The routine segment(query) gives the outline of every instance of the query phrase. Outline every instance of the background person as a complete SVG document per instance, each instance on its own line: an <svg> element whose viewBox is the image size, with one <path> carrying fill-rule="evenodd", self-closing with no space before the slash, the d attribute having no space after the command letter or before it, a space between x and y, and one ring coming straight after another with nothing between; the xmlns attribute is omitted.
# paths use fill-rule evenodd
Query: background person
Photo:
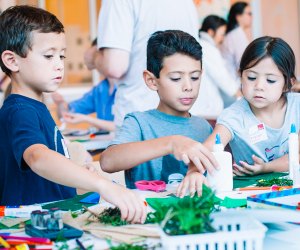
<svg viewBox="0 0 300 250"><path fill-rule="evenodd" d="M222 98L221 91L230 97L234 100L241 95L241 93L237 83L235 77L230 74L226 68L226 64L220 52L219 47L222 43L225 34L226 26L226 21L220 17L214 15L210 15L205 18L202 24L202 26L199 32L200 39L200 43L203 49L203 71L201 85L201 90L197 99L191 110L191 113L202 116L209 119L216 119L222 111L224 107L224 102Z"/></svg>
<svg viewBox="0 0 300 250"><path fill-rule="evenodd" d="M226 61L227 65L229 71L238 78L239 74L238 72L240 61L243 53L245 49L252 40L252 29L251 31L252 23L252 16L251 7L248 3L240 1L242 2L237 2L231 6L229 13L227 25L226 35L224 39L223 43L221 47L222 54Z"/></svg>
<svg viewBox="0 0 300 250"><path fill-rule="evenodd" d="M95 86L88 92L84 96L77 100L73 101L68 104L64 99L62 95L57 92L52 93L52 98L54 102L57 106L57 113L59 118L63 118L63 122L75 124L78 123L86 122L93 126L103 130L111 131L115 131L115 126L113 121L114 117L112 113L112 107L114 103L115 95L116 91L116 87L113 79L104 79ZM91 70L95 69L95 66L90 62L92 62L91 58L94 58L97 51L97 38L93 42L91 47L87 49L84 55L85 63L88 69ZM89 114L96 113L96 118L89 115Z"/></svg>
<svg viewBox="0 0 300 250"><path fill-rule="evenodd" d="M192 35L197 39L198 33L198 18L195 5L192 0L138 0L140 1L132 0L123 1L115 0L103 0L99 16L98 53L95 59L95 64L98 70L106 76L118 79L118 87L115 99L114 111L116 127L120 127L126 114L135 111L144 111L156 107L159 101L157 95L146 87L141 74L146 67L146 48L147 42L151 34L159 30L176 29L184 31Z"/></svg>

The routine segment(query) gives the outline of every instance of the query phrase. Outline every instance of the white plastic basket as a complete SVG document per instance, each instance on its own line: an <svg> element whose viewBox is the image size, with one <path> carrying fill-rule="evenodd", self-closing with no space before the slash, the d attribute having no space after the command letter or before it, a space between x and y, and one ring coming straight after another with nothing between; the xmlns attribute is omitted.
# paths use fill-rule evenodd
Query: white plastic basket
<svg viewBox="0 0 300 250"><path fill-rule="evenodd" d="M267 228L258 221L250 217L243 217L232 211L223 212L212 214L213 222L212 224L217 231L217 232L212 233L185 235L172 236L166 235L161 229L161 238L163 249L176 250L263 250L263 241Z"/></svg>

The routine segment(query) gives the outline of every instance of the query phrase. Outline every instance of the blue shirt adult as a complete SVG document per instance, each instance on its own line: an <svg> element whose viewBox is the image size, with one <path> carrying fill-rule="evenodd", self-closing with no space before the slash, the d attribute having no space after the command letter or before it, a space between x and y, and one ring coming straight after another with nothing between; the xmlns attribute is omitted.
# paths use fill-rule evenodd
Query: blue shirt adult
<svg viewBox="0 0 300 250"><path fill-rule="evenodd" d="M114 103L115 95L116 91L116 87L114 87L113 92L109 94L110 85L107 79L101 81L98 85L94 87L87 93L81 98L68 104L71 112L79 113L84 114L90 114L96 112L97 118L110 121L114 121L114 117L112 113L112 107Z"/></svg>
<svg viewBox="0 0 300 250"><path fill-rule="evenodd" d="M201 142L205 141L207 137L211 134L212 129L208 122L202 118L194 116L188 118L175 116L164 113L157 110L151 110L143 112L136 112L128 114L125 118L122 127L110 145L148 140L171 135L182 135L190 138L196 141ZM170 175L178 173L185 175L187 171L187 166L181 161L176 160L173 155L166 155L166 156L154 159L144 163L125 171L125 178L127 187L131 188L135 188L134 182L140 180L162 180L168 183Z"/></svg>
<svg viewBox="0 0 300 250"><path fill-rule="evenodd" d="M33 99L21 95L11 94L4 102L0 112L0 205L26 205L64 199L73 197L76 193L75 189L54 183L36 174L26 163L23 158L23 154L26 149L32 145L37 144L42 144L55 151L63 155L67 155L67 150L64 146L63 138L49 112L46 106L42 103Z"/></svg>

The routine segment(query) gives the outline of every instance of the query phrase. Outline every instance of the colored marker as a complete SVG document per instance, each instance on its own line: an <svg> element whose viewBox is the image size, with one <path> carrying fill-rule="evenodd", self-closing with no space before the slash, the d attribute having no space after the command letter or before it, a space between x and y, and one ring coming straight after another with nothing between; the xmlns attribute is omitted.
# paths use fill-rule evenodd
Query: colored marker
<svg viewBox="0 0 300 250"><path fill-rule="evenodd" d="M10 248L10 244L9 246L8 242L6 242L0 235L0 244L5 248Z"/></svg>
<svg viewBox="0 0 300 250"><path fill-rule="evenodd" d="M47 238L35 237L30 237L16 236L6 235L2 235L0 234L1 237L7 240L11 239L12 240L16 240L32 242L37 243L46 244L51 243L51 240Z"/></svg>
<svg viewBox="0 0 300 250"><path fill-rule="evenodd" d="M272 187L268 186L270 187L247 187L234 189L237 191L246 191L261 190L280 191L284 189L289 189L293 187L291 186L280 186L276 187L276 189Z"/></svg>
<svg viewBox="0 0 300 250"><path fill-rule="evenodd" d="M81 250L86 250L86 249L82 243L78 238L76 238L76 242L78 245L80 249Z"/></svg>

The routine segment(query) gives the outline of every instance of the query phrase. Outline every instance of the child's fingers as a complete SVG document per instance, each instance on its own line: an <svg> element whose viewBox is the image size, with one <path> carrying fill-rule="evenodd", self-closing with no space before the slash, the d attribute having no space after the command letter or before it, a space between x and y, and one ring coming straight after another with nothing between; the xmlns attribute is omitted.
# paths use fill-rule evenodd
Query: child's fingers
<svg viewBox="0 0 300 250"><path fill-rule="evenodd" d="M262 164L264 163L264 160L260 158L255 155L252 155L252 159L253 159L255 163Z"/></svg>
<svg viewBox="0 0 300 250"><path fill-rule="evenodd" d="M130 209L128 210L131 212L128 217L127 220L132 223L140 223L143 216L144 211L145 207L142 200L140 200L138 196L136 194L132 193L131 193L130 197L128 200L127 205L128 205Z"/></svg>
<svg viewBox="0 0 300 250"><path fill-rule="evenodd" d="M205 170L200 160L196 155L195 157L193 157L192 161L193 163L197 168L200 173L204 173L205 171Z"/></svg>
<svg viewBox="0 0 300 250"><path fill-rule="evenodd" d="M182 190L183 183L184 179L179 185L177 188L176 192L176 196L179 197Z"/></svg>
<svg viewBox="0 0 300 250"><path fill-rule="evenodd" d="M190 197L194 197L194 196L196 192L196 182L195 178L191 177L193 178L190 178L189 185L189 189Z"/></svg>
<svg viewBox="0 0 300 250"><path fill-rule="evenodd" d="M204 159L209 161L208 167L209 166L213 167L211 168L219 169L219 165L214 156L204 145L200 144L199 143L199 148L201 152L204 156L203 160Z"/></svg>
<svg viewBox="0 0 300 250"><path fill-rule="evenodd" d="M147 216L147 207L148 205L146 201L143 201L143 211L142 215L140 219L140 223L142 224L145 223Z"/></svg>
<svg viewBox="0 0 300 250"><path fill-rule="evenodd" d="M188 188L188 180L187 182L185 178L180 184L177 190L177 194L176 195L181 198L183 198Z"/></svg>
<svg viewBox="0 0 300 250"><path fill-rule="evenodd" d="M192 164L195 165L199 172L203 174L205 171L205 166L206 168L206 169L210 169L210 171L213 171L214 168L204 155L200 152L194 152L187 155L187 156Z"/></svg>
<svg viewBox="0 0 300 250"><path fill-rule="evenodd" d="M182 160L187 166L190 162L190 160L188 156L186 155L188 154L182 154Z"/></svg>
<svg viewBox="0 0 300 250"><path fill-rule="evenodd" d="M128 212L126 220L127 222L132 223L134 224L135 222L134 218L135 218L136 209L130 204L129 206L128 204Z"/></svg>
<svg viewBox="0 0 300 250"><path fill-rule="evenodd" d="M235 168L239 170L238 171L246 175L253 175L253 170L249 169L248 165L249 166L247 163L240 161L240 163L242 166L235 165Z"/></svg>
<svg viewBox="0 0 300 250"><path fill-rule="evenodd" d="M236 170L233 170L233 174L236 176L244 176L246 175Z"/></svg>
<svg viewBox="0 0 300 250"><path fill-rule="evenodd" d="M128 216L128 211L129 213L128 209L129 210L125 202L120 202L122 203L117 206L119 207L121 214L121 219L123 220L127 220Z"/></svg>
<svg viewBox="0 0 300 250"><path fill-rule="evenodd" d="M143 220L144 216L145 207L143 203L144 202L141 202L139 201L135 209L135 213L132 221L130 222L135 223L141 223L142 220ZM143 223L145 221L142 222Z"/></svg>
<svg viewBox="0 0 300 250"><path fill-rule="evenodd" d="M128 222L133 223L144 223L145 220L147 215L147 206L144 204L147 204L138 197L135 193L131 192L131 193L125 201L128 208L128 215L126 219Z"/></svg>
<svg viewBox="0 0 300 250"><path fill-rule="evenodd" d="M238 170L241 168L236 164L233 164L233 173L237 176L242 176L246 175L244 174Z"/></svg>
<svg viewBox="0 0 300 250"><path fill-rule="evenodd" d="M204 169L201 173L203 174L205 171L205 169L211 174L213 174L215 172L216 168L215 166L217 165L213 165L211 161L203 154L202 153L201 160L203 167L204 165L203 169Z"/></svg>
<svg viewBox="0 0 300 250"><path fill-rule="evenodd" d="M202 196L202 193L203 189L202 191L203 187L203 181L202 177L200 181L200 177L198 181L197 180L195 184L197 192L198 197Z"/></svg>
<svg viewBox="0 0 300 250"><path fill-rule="evenodd" d="M248 174L253 175L254 171L254 167L253 165L249 165L247 162L241 161L240 162L241 166L241 170Z"/></svg>

